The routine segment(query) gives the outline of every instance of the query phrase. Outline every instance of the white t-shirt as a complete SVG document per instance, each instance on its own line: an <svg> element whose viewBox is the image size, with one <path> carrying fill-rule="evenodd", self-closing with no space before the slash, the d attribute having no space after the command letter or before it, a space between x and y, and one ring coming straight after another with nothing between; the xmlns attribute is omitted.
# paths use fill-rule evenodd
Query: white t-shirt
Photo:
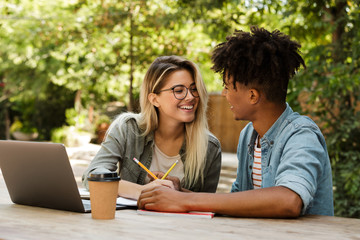
<svg viewBox="0 0 360 240"><path fill-rule="evenodd" d="M178 177L180 181L183 179L184 175L184 168L183 163L179 154L175 156L168 156L161 151L155 144L152 157L152 162L149 170L152 172L159 171L166 173L176 160L178 160L178 162L168 175L169 176L173 176ZM145 183L149 183L151 179L147 176L145 180Z"/></svg>

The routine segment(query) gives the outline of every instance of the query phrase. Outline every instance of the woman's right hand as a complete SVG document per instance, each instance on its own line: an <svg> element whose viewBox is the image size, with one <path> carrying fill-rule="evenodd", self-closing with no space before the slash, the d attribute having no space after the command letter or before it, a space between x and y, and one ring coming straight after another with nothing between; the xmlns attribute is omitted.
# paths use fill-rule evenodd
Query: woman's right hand
<svg viewBox="0 0 360 240"><path fill-rule="evenodd" d="M181 188L180 179L174 176L172 176L168 175L165 179L166 180L168 180L172 182L174 187L173 189L178 190L176 191L181 191ZM153 172L156 176L157 177L159 178L157 179L161 179L164 175L164 173L162 172Z"/></svg>
<svg viewBox="0 0 360 240"><path fill-rule="evenodd" d="M152 181L147 184L143 185L142 190L148 189L150 188L154 188L156 186L163 186L168 187L172 189L175 189L173 182L170 180L165 180L157 179Z"/></svg>
<svg viewBox="0 0 360 240"><path fill-rule="evenodd" d="M120 180L118 190L118 196L119 196L127 198L135 199L137 200L142 190L153 188L157 186L164 186L170 189L175 189L174 186L173 182L169 180L155 180L145 185L142 185L134 183L124 180Z"/></svg>

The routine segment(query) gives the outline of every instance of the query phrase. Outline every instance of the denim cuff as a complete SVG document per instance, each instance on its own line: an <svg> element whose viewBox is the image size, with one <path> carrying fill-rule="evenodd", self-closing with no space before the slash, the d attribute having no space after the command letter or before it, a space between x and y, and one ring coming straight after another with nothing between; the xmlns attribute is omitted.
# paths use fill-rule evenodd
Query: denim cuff
<svg viewBox="0 0 360 240"><path fill-rule="evenodd" d="M288 188L298 194L301 198L303 203L303 207L301 213L303 215L305 214L308 207L310 206L315 194L315 189L314 185L307 180L301 177L293 175L287 175L287 176L280 179L276 181L276 186L282 186Z"/></svg>

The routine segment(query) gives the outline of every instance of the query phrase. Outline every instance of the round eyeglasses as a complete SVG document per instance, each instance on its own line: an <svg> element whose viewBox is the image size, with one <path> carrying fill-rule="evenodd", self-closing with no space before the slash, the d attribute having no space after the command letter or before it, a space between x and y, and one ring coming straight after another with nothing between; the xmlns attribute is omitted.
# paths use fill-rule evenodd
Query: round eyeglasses
<svg viewBox="0 0 360 240"><path fill-rule="evenodd" d="M194 98L198 98L199 96L197 89L195 85L196 84L191 84L189 88L183 85L176 85L168 89L166 89L158 91L158 93L165 91L173 91L174 97L179 100L182 100L186 98L189 89L191 94Z"/></svg>

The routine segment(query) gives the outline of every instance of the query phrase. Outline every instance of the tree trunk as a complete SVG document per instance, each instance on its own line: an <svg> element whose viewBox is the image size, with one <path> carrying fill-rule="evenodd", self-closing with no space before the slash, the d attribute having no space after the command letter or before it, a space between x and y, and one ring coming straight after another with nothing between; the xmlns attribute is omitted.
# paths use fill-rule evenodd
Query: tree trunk
<svg viewBox="0 0 360 240"><path fill-rule="evenodd" d="M78 89L80 90L77 90L76 95L74 101L74 107L78 114L79 112L80 114L81 109L82 111L82 107L81 98L82 90Z"/></svg>
<svg viewBox="0 0 360 240"><path fill-rule="evenodd" d="M335 30L332 35L332 40L334 47L333 58L335 63L343 62L345 54L343 52L343 41L342 37L345 31L346 19L347 16L346 11L347 4L346 0L336 0L335 3L335 7L331 10L332 16L332 21L334 25L335 23Z"/></svg>
<svg viewBox="0 0 360 240"><path fill-rule="evenodd" d="M134 66L134 62L133 43L133 23L134 25L133 18L132 7L130 7L130 15L129 13L130 19L130 49L129 53L130 61L130 66L129 93L129 98L128 111L134 111L134 106L133 87L133 82Z"/></svg>
<svg viewBox="0 0 360 240"><path fill-rule="evenodd" d="M5 108L4 110L5 116L5 136L7 140L10 139L10 120L8 108L6 103L4 104Z"/></svg>

